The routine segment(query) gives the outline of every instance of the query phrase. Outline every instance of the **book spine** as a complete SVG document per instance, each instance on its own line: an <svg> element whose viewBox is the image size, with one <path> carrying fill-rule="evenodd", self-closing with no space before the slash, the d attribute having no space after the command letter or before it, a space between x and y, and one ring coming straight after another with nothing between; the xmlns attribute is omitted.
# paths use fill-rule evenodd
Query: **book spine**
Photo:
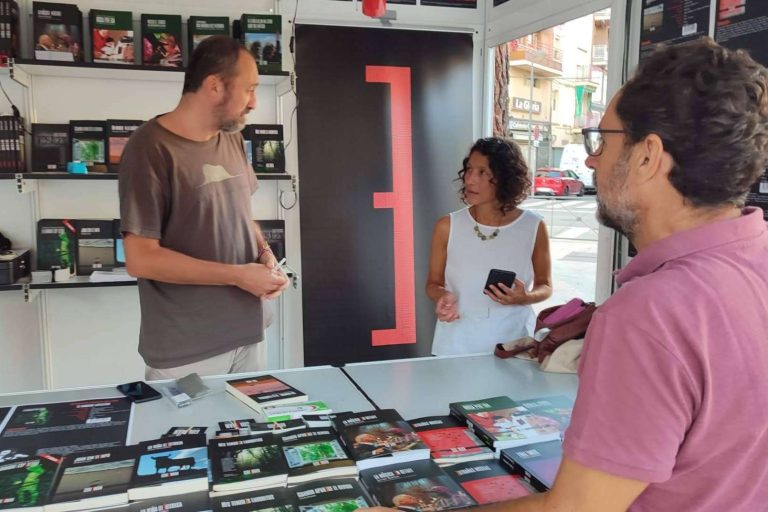
<svg viewBox="0 0 768 512"><path fill-rule="evenodd" d="M512 473L520 476L538 492L545 492L549 490L549 487L542 482L523 466L518 462L502 454L501 463L511 470Z"/></svg>

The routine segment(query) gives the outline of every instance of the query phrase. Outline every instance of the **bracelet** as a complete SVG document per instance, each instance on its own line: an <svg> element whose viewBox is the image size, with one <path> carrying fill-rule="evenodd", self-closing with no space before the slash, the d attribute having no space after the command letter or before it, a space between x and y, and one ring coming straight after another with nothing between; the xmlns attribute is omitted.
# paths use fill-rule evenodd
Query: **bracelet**
<svg viewBox="0 0 768 512"><path fill-rule="evenodd" d="M265 243L265 245L259 249L257 256L257 261L260 261L262 256L267 252L272 253L271 247L270 247L268 243Z"/></svg>

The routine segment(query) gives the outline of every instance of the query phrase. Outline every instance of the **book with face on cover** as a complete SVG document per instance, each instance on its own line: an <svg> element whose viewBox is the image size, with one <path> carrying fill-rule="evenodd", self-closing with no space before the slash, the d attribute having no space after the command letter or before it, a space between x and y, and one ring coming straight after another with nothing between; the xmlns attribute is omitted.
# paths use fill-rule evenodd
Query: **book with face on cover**
<svg viewBox="0 0 768 512"><path fill-rule="evenodd" d="M146 441L139 444L139 452L128 494L131 501L179 495L208 489L208 456L205 433Z"/></svg>
<svg viewBox="0 0 768 512"><path fill-rule="evenodd" d="M259 376L228 380L225 385L226 390L251 408L261 412L263 407L304 402L308 401L308 396L304 393L271 375L263 375Z"/></svg>
<svg viewBox="0 0 768 512"><path fill-rule="evenodd" d="M500 464L498 460L485 460L481 461L471 461L453 465L444 469L447 474L457 483L480 505L502 502L521 498L532 494L532 490L523 482L521 476L513 474Z"/></svg>
<svg viewBox="0 0 768 512"><path fill-rule="evenodd" d="M332 419L334 427L339 434L341 441L352 456L360 470L412 460L428 459L430 451L410 425L393 409L385 409L358 413L336 414Z"/></svg>
<svg viewBox="0 0 768 512"><path fill-rule="evenodd" d="M431 451L431 458L440 465L447 465L474 460L480 460L493 459L494 452L469 430L465 423L461 423L452 416L433 416L410 420L409 423Z"/></svg>

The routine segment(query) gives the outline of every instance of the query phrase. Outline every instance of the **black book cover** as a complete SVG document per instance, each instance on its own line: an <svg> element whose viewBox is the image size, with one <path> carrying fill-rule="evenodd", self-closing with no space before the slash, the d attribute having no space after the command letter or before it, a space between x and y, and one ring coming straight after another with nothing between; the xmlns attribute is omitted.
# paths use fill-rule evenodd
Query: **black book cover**
<svg viewBox="0 0 768 512"><path fill-rule="evenodd" d="M559 424L561 433L569 426L574 405L574 400L566 396L560 395L555 396L548 396L526 400L518 400L517 404L523 406L532 414L549 418L555 421Z"/></svg>
<svg viewBox="0 0 768 512"><path fill-rule="evenodd" d="M183 67L182 35L181 31L182 21L180 15L147 14L141 14L142 64L150 66L173 67Z"/></svg>
<svg viewBox="0 0 768 512"><path fill-rule="evenodd" d="M106 121L74 120L70 122L70 138L71 146L70 161L83 161L91 172L106 172Z"/></svg>
<svg viewBox="0 0 768 512"><path fill-rule="evenodd" d="M286 241L285 220L259 220L258 223L262 232L264 239L269 245L276 259L279 261L286 256Z"/></svg>
<svg viewBox="0 0 768 512"><path fill-rule="evenodd" d="M359 508L364 508L372 506L372 502L356 479L350 478L338 479L320 480L294 487L290 487L289 491L299 511L324 512L350 512Z"/></svg>
<svg viewBox="0 0 768 512"><path fill-rule="evenodd" d="M54 485L50 500L51 504L67 502L81 502L82 508L89 508L96 505L88 505L87 500L106 497L115 496L114 502L103 505L128 503L127 493L136 461L137 451L135 445L95 450L68 455L64 457Z"/></svg>
<svg viewBox="0 0 768 512"><path fill-rule="evenodd" d="M39 2L32 3L34 57L37 60L48 60L72 62L82 62L84 53L83 42L83 21L82 14L76 5L61 3Z"/></svg>
<svg viewBox="0 0 768 512"><path fill-rule="evenodd" d="M37 224L37 270L48 270L53 267L68 268L73 272L76 264L77 230L73 221L66 219L40 219Z"/></svg>
<svg viewBox="0 0 768 512"><path fill-rule="evenodd" d="M286 489L281 487L259 490L253 490L212 498L213 510L217 512L294 512L296 509L292 497L292 493Z"/></svg>
<svg viewBox="0 0 768 512"><path fill-rule="evenodd" d="M282 54L281 39L282 17L278 15L243 14L239 21L239 37L245 47L253 56L257 63L259 72L263 74L274 74L282 72ZM233 24L233 33L235 28Z"/></svg>
<svg viewBox="0 0 768 512"><path fill-rule="evenodd" d="M69 146L69 124L52 124L32 123L32 148L31 155L32 163L30 171L35 172L65 172L68 158Z"/></svg>
<svg viewBox="0 0 768 512"><path fill-rule="evenodd" d="M422 512L432 512L469 507L476 504L471 497L438 466L432 460L420 460L360 471L360 481L377 503L382 506Z"/></svg>
<svg viewBox="0 0 768 512"><path fill-rule="evenodd" d="M307 480L302 478L315 474L335 472L335 474L354 475L358 472L355 463L344 450L335 431L329 428L318 428L305 430L281 435L281 447L288 466L289 482Z"/></svg>
<svg viewBox="0 0 768 512"><path fill-rule="evenodd" d="M135 57L133 20L131 11L117 11L90 9L89 16L91 35L91 55L94 63L105 63L133 65L136 61Z"/></svg>
<svg viewBox="0 0 768 512"><path fill-rule="evenodd" d="M307 428L306 423L301 419L293 419L285 421L271 422L258 422L254 419L243 419L241 420L231 420L218 423L220 430L224 432L229 432L241 435L273 433L277 434L297 430L302 430Z"/></svg>
<svg viewBox="0 0 768 512"><path fill-rule="evenodd" d="M220 491L242 489L250 487L279 486L284 484L287 478L288 468L282 453L279 440L273 434L262 434L260 435L249 435L230 438L213 439L209 441L209 452L211 463L212 487L213 491Z"/></svg>
<svg viewBox="0 0 768 512"><path fill-rule="evenodd" d="M115 251L114 220L91 220L79 219L74 221L77 232L77 275L89 275L96 270L105 271L114 269L115 263Z"/></svg>
<svg viewBox="0 0 768 512"><path fill-rule="evenodd" d="M345 446L355 460L360 461L382 457L386 458L398 454L408 452L424 452L419 458L429 458L429 450L409 424L393 409L384 409L360 413L338 414L333 418L333 424Z"/></svg>
<svg viewBox="0 0 768 512"><path fill-rule="evenodd" d="M515 473L521 475L537 490L543 492L551 488L554 481L562 459L562 444L559 440L550 442L536 443L509 449L502 450L500 459L502 463L506 465Z"/></svg>
<svg viewBox="0 0 768 512"><path fill-rule="evenodd" d="M506 396L499 396L489 398L474 400L459 402L454 402L449 404L449 411L451 416L462 422L467 423L467 414L474 412L490 410L494 408L503 408L514 407L516 404L512 399Z"/></svg>
<svg viewBox="0 0 768 512"><path fill-rule="evenodd" d="M246 154L255 172L260 173L285 173L285 154L282 125L251 124L246 126L242 132L244 137Z"/></svg>
<svg viewBox="0 0 768 512"><path fill-rule="evenodd" d="M140 443L138 460L134 471L129 494L132 500L143 497L152 498L151 494L159 495L166 494L156 487L169 483L177 483L185 480L204 479L207 488L208 460L205 434L201 434L172 438L164 438Z"/></svg>
<svg viewBox="0 0 768 512"><path fill-rule="evenodd" d="M173 511L184 512L212 512L213 509L207 491L199 491L181 495L138 501L130 504L129 512L169 512Z"/></svg>
<svg viewBox="0 0 768 512"><path fill-rule="evenodd" d="M192 16L188 17L188 46L190 53L204 40L209 37L215 35L229 35L229 17Z"/></svg>
<svg viewBox="0 0 768 512"><path fill-rule="evenodd" d="M60 459L49 455L45 455L37 458L18 460L0 465L0 510L16 510L34 507L42 507L46 502L52 486L55 474L60 464Z"/></svg>
<svg viewBox="0 0 768 512"><path fill-rule="evenodd" d="M124 120L108 119L106 122L106 132L108 160L108 168L110 172L117 172L123 151L130 137L136 129L142 125L144 121L136 120Z"/></svg>
<svg viewBox="0 0 768 512"><path fill-rule="evenodd" d="M478 505L501 502L517 499L532 494L531 490L522 483L520 475L513 475L496 460L484 460L460 463L444 468L444 471L472 497Z"/></svg>

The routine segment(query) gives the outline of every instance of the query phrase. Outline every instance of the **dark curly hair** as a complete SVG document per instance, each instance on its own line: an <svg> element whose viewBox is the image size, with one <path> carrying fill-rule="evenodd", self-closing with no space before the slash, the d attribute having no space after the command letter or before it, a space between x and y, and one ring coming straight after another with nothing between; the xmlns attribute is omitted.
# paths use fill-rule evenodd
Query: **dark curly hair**
<svg viewBox="0 0 768 512"><path fill-rule="evenodd" d="M500 211L504 214L513 209L526 199L531 187L531 179L529 170L519 146L513 142L499 137L480 138L473 144L463 161L463 165L456 180L461 186L459 193L462 200L465 195L464 179L470 155L476 151L487 158L493 175L491 182L496 186L496 198L501 205Z"/></svg>
<svg viewBox="0 0 768 512"><path fill-rule="evenodd" d="M758 64L744 51L726 49L707 37L692 43L659 49L643 61L636 74L623 87L616 106L618 115L627 133L627 143L632 145L652 133L658 134L675 163L668 177L672 184L690 204L696 207L710 207L730 204L741 206L750 187L763 173L768 155L768 70Z"/></svg>

